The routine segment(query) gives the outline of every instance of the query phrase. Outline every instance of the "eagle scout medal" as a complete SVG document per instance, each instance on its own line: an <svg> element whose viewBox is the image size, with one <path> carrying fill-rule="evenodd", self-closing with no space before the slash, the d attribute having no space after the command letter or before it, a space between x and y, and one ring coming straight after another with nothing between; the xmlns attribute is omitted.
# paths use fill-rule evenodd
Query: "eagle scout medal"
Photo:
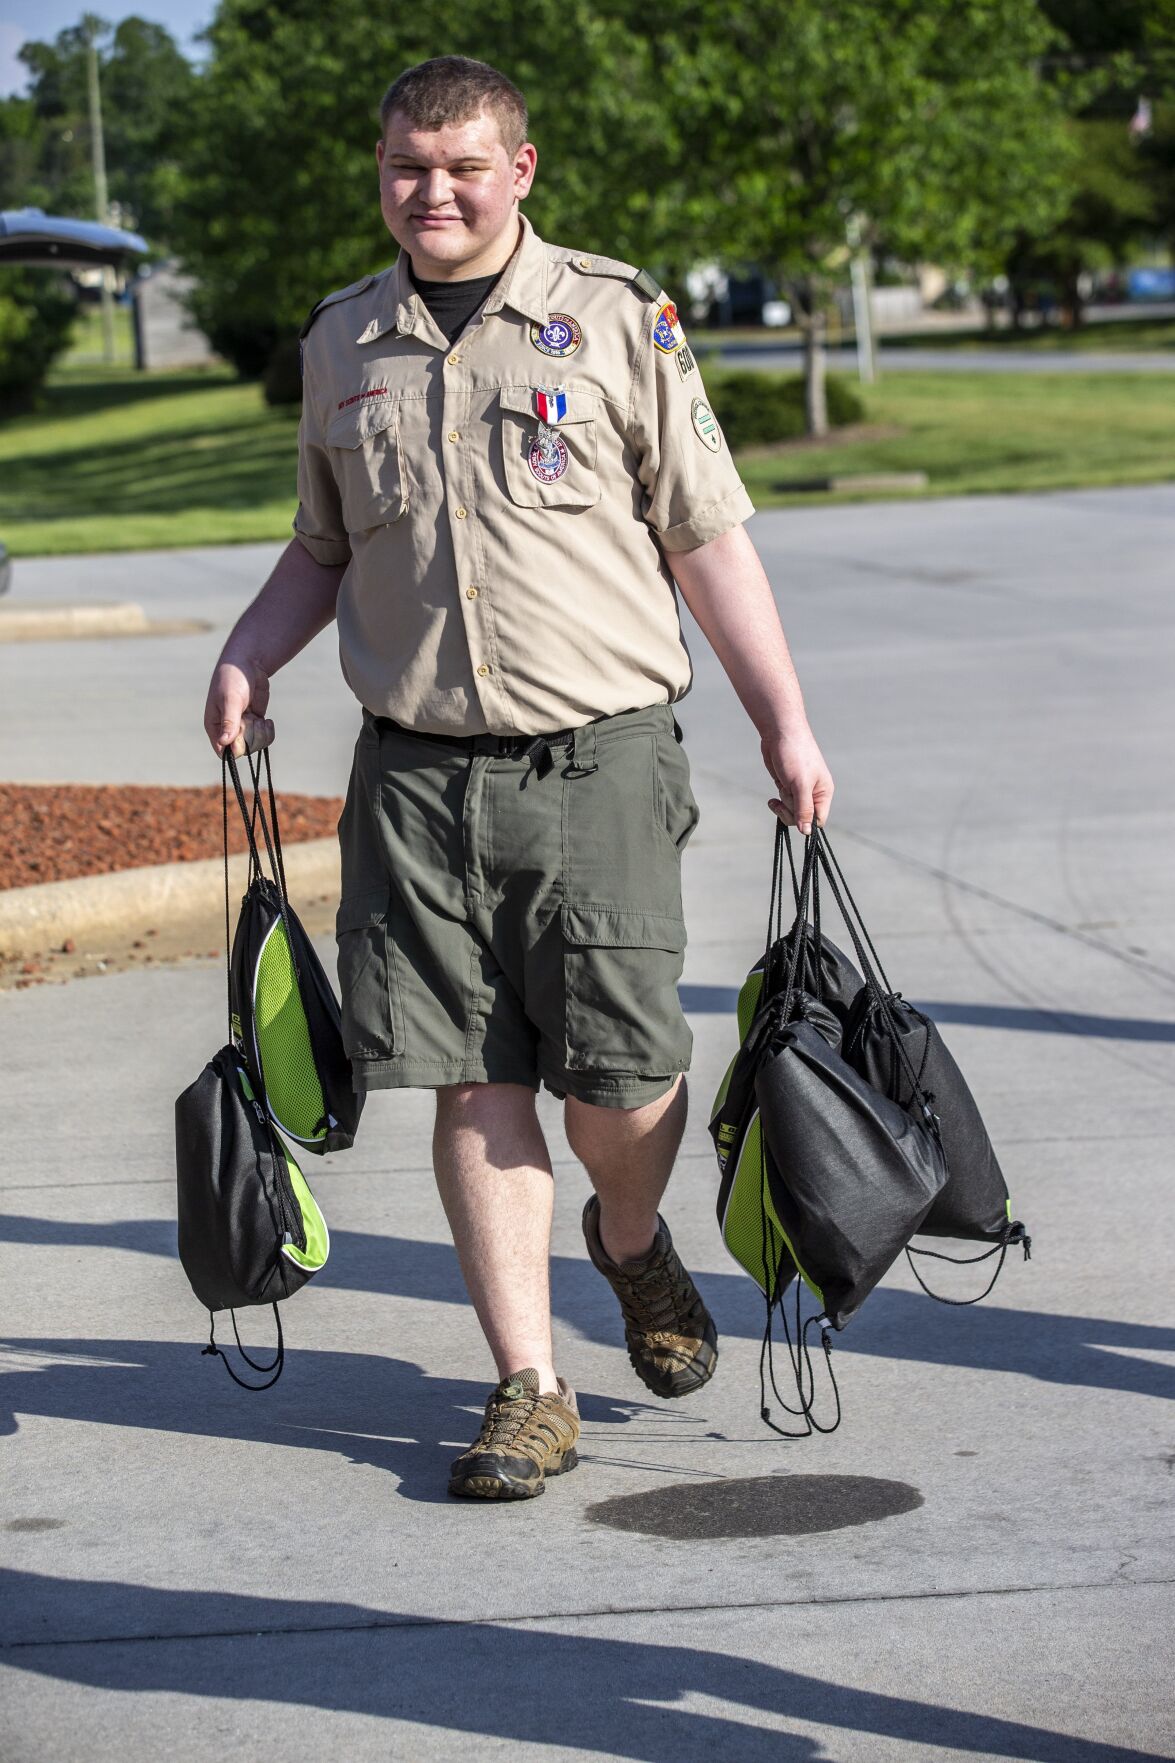
<svg viewBox="0 0 1175 1763"><path fill-rule="evenodd" d="M550 428L544 423L540 423L539 432L530 443L527 458L529 469L536 480L542 484L551 484L559 480L568 468L569 456L566 444L556 430Z"/></svg>
<svg viewBox="0 0 1175 1763"><path fill-rule="evenodd" d="M722 443L721 431L712 410L704 400L695 397L691 407L691 421L697 436L710 451L716 453L720 450Z"/></svg>
<svg viewBox="0 0 1175 1763"><path fill-rule="evenodd" d="M551 357L567 357L577 350L582 340L582 330L577 321L570 315L563 313L552 313L547 324L543 325L533 322L530 329L531 344L542 353Z"/></svg>
<svg viewBox="0 0 1175 1763"><path fill-rule="evenodd" d="M657 348L667 354L674 354L685 345L685 336L680 324L676 307L671 303L666 303L660 308L653 332L653 340Z"/></svg>

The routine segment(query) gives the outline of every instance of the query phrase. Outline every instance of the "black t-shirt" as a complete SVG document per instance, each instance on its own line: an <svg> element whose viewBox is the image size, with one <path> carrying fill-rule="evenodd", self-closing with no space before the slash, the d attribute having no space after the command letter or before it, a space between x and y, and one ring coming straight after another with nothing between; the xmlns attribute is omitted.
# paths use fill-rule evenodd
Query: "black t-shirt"
<svg viewBox="0 0 1175 1763"><path fill-rule="evenodd" d="M421 296L432 317L450 344L460 335L484 303L502 273L456 281L430 281L419 279L409 265L410 280Z"/></svg>

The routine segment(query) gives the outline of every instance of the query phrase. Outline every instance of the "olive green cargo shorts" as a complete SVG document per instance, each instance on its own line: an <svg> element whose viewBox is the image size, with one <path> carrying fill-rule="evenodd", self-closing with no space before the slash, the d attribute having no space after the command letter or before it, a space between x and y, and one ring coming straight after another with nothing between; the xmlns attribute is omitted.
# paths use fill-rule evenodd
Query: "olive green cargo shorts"
<svg viewBox="0 0 1175 1763"><path fill-rule="evenodd" d="M686 940L681 905L680 856L699 815L671 709L663 705L602 719L533 751L502 756L496 736L454 744L400 729L365 712L340 830L343 895L336 920L344 1037L357 1090L498 1082L522 1084L610 1107L635 1108L659 1098L688 1066L693 1041L676 994Z"/></svg>

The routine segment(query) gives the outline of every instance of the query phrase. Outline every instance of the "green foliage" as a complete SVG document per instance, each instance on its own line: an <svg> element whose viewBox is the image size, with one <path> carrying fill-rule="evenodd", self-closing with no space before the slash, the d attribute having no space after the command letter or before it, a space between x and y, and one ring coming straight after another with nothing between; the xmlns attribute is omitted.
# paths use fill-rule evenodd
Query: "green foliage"
<svg viewBox="0 0 1175 1763"><path fill-rule="evenodd" d="M0 277L0 417L30 407L54 359L67 347L76 311L76 300L63 277L41 271L8 269Z"/></svg>
<svg viewBox="0 0 1175 1763"><path fill-rule="evenodd" d="M274 408L300 406L302 397L301 349L297 338L285 337L273 349L266 367L263 380L263 392L266 404Z"/></svg>
<svg viewBox="0 0 1175 1763"><path fill-rule="evenodd" d="M706 372L707 396L732 449L796 439L804 435L806 427L803 379L797 376L783 376L750 370ZM829 375L826 385L829 424L834 428L861 422L865 409L859 394L842 377Z"/></svg>
<svg viewBox="0 0 1175 1763"><path fill-rule="evenodd" d="M186 135L194 72L165 28L134 16L123 19L114 29L94 19L102 101L109 197L124 222L142 230L153 244L165 243L174 207L177 163ZM27 42L19 53L32 78L28 96L0 100L0 207L36 206L64 215L93 217L94 205L87 78L87 27L85 21L59 33L52 42Z"/></svg>

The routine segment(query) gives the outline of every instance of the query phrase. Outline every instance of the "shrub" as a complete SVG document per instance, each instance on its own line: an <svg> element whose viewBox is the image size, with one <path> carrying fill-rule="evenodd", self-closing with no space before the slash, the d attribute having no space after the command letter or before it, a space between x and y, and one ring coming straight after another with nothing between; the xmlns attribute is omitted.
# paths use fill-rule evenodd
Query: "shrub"
<svg viewBox="0 0 1175 1763"><path fill-rule="evenodd" d="M801 438L806 432L803 378L765 372L720 369L706 373L707 394L731 449ZM826 383L827 407L830 427L841 427L861 420L865 411L859 396L848 382L836 375L828 375Z"/></svg>
<svg viewBox="0 0 1175 1763"><path fill-rule="evenodd" d="M301 351L297 337L286 337L277 343L271 354L264 374L263 387L265 400L268 405L276 407L300 406L302 396Z"/></svg>
<svg viewBox="0 0 1175 1763"><path fill-rule="evenodd" d="M30 408L53 360L67 347L76 311L76 299L65 277L58 273L33 269L1 269L0 274L0 416Z"/></svg>

